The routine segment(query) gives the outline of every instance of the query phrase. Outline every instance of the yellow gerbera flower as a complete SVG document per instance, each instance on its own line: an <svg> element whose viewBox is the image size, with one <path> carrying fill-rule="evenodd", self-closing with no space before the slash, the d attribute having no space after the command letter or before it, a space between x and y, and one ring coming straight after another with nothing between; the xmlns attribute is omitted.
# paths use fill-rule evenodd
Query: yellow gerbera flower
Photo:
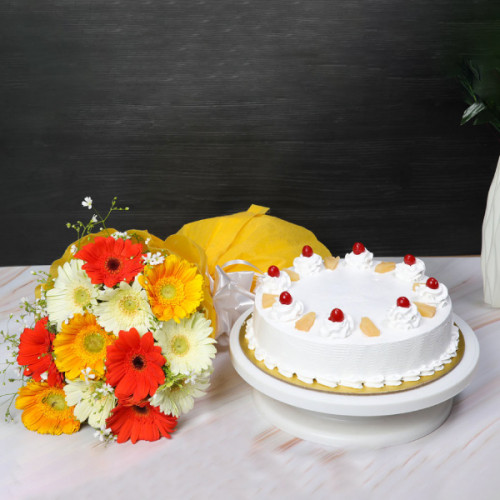
<svg viewBox="0 0 500 500"><path fill-rule="evenodd" d="M46 382L36 382L32 380L27 383L27 385L19 389L19 394L16 400L16 408L23 410L22 417L22 421L27 429L43 434L52 434L59 435L63 433L67 434L71 434L79 430L80 426L80 422L74 417L73 411L73 407L68 407L65 398L64 389L48 385Z"/></svg>
<svg viewBox="0 0 500 500"><path fill-rule="evenodd" d="M83 315L76 313L68 323L63 323L60 331L56 336L53 342L55 361L58 370L65 373L66 378L72 380L77 378L86 379L82 371L88 368L95 374L96 379L104 377L105 371L104 362L106 355L106 346L115 343L116 338L112 333L108 333L98 324L94 315L88 313Z"/></svg>
<svg viewBox="0 0 500 500"><path fill-rule="evenodd" d="M174 255L169 255L162 264L154 266L145 266L143 275L139 275L138 279L141 285L146 289L154 315L161 321L166 321L173 319L177 322L193 313L201 303L203 296L203 277L198 272L196 266Z"/></svg>

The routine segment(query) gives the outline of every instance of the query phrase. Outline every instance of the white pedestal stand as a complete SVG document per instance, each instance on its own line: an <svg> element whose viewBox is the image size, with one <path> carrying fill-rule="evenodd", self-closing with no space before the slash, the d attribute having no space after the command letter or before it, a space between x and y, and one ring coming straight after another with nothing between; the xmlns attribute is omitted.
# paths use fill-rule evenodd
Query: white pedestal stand
<svg viewBox="0 0 500 500"><path fill-rule="evenodd" d="M230 334L230 348L233 365L241 377L254 388L254 399L258 409L272 424L297 437L322 444L343 447L376 448L409 442L424 436L438 428L447 418L451 410L454 396L466 387L471 379L479 358L479 344L472 329L460 318L454 315L454 320L462 332L465 342L465 352L462 360L453 370L436 381L420 387L400 392L376 395L355 395L335 394L299 387L277 379L262 371L249 360L241 349L239 338L241 326L252 311L247 311L236 322Z"/></svg>

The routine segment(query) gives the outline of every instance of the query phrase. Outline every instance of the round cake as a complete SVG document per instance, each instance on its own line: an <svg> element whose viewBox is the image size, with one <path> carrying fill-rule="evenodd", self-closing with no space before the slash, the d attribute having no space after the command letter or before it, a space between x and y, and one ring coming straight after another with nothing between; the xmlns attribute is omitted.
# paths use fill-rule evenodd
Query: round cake
<svg viewBox="0 0 500 500"><path fill-rule="evenodd" d="M294 376L306 384L315 382L330 387L343 386L352 388L396 386L408 381L415 381L442 369L457 353L459 333L452 321L452 307L446 286L434 278L425 275L425 263L412 255L407 255L401 263L375 261L372 254L360 243L356 243L344 259L329 257L324 260L309 247L305 247L290 269L280 270L274 265L260 279L256 290L254 311L247 324L245 337L257 360L263 362L268 369L277 369L281 375L290 378Z"/></svg>

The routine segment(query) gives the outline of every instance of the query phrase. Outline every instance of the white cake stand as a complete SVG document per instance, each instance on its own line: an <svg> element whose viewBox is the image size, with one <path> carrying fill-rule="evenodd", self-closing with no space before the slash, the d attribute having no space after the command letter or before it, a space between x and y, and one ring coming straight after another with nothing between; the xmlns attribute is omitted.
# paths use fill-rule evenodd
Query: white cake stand
<svg viewBox="0 0 500 500"><path fill-rule="evenodd" d="M233 365L241 377L254 388L254 400L259 411L275 426L299 438L323 444L343 447L366 448L376 448L409 442L429 434L440 426L447 418L452 408L453 398L469 384L479 359L479 344L473 331L465 321L454 314L454 322L459 326L465 341L465 350L461 362L446 375L426 385L405 391L378 395L355 395L335 394L299 387L272 377L253 364L244 354L239 341L240 329L252 310L248 310L237 320L230 334L230 349Z"/></svg>

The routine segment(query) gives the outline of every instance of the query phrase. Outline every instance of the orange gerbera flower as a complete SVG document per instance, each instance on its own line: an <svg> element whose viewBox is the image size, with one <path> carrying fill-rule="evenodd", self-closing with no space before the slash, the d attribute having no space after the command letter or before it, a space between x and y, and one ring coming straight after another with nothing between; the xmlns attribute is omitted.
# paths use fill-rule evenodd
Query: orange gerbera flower
<svg viewBox="0 0 500 500"><path fill-rule="evenodd" d="M62 374L58 371L52 357L52 342L56 336L47 330L48 318L46 317L39 320L35 325L34 329L25 328L20 337L19 352L17 359L18 364L25 367L24 375L32 377L34 381L40 382L42 373L48 372L48 376L47 380L50 385L56 385L61 386L64 379Z"/></svg>
<svg viewBox="0 0 500 500"><path fill-rule="evenodd" d="M120 404L112 410L112 414L107 420L107 424L117 437L117 442L121 443L130 439L135 444L138 440L155 441L162 437L170 438L171 434L174 430L177 423L177 418L163 413L157 408L153 407L148 403L143 403L145 404L128 406Z"/></svg>
<svg viewBox="0 0 500 500"><path fill-rule="evenodd" d="M136 403L154 394L159 385L163 384L165 377L162 367L166 361L161 352L161 346L154 346L154 339L151 332L147 332L141 337L136 329L132 328L128 331L121 331L117 341L112 345L108 346L107 351L106 367L107 371L106 376L107 382L115 388L115 394L118 399Z"/></svg>
<svg viewBox="0 0 500 500"><path fill-rule="evenodd" d="M140 243L134 244L129 240L124 240L120 238L115 240L113 237L96 237L94 242L88 244L81 248L74 256L87 262L81 267L89 276L93 284L103 284L108 287L112 287L121 281L129 282L143 269L142 252L142 246Z"/></svg>
<svg viewBox="0 0 500 500"><path fill-rule="evenodd" d="M169 255L162 264L154 266L146 266L143 275L138 277L139 282L147 291L153 313L160 321L167 321L173 318L177 322L195 312L203 297L203 278L197 270L196 266L174 255Z"/></svg>
<svg viewBox="0 0 500 500"><path fill-rule="evenodd" d="M111 333L106 332L98 323L94 315L87 313L83 315L76 313L68 323L63 323L60 331L56 336L53 342L56 367L62 372L65 372L65 377L71 380L78 378L85 378L81 371L87 368L91 369L97 378L104 378L104 362L106 355L106 347L111 344L116 340L116 336Z"/></svg>
<svg viewBox="0 0 500 500"><path fill-rule="evenodd" d="M30 430L43 434L52 434L59 435L63 433L67 434L71 434L79 430L80 426L80 422L74 417L73 411L73 407L69 407L66 403L64 389L52 386L44 382L29 381L27 385L19 389L19 394L16 400L16 408L23 410L22 419L23 424Z"/></svg>

